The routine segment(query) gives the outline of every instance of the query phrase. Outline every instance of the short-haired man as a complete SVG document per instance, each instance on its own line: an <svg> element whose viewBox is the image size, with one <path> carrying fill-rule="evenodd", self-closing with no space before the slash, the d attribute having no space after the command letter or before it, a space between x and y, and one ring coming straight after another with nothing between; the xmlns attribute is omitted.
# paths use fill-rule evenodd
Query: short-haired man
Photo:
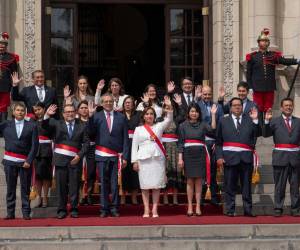
<svg viewBox="0 0 300 250"><path fill-rule="evenodd" d="M7 193L6 197L7 209L7 215L5 219L15 219L16 190L18 176L20 176L21 191L22 209L23 217L26 221L30 219L30 211L31 213L29 198L31 181L32 169L31 165L37 153L39 143L38 138L38 132L36 124L30 121L25 120L26 109L24 105L20 103L16 103L13 108L13 113L14 119L9 121L5 121L0 124L0 131L3 134L5 142L5 150L3 160L4 169L7 183Z"/></svg>
<svg viewBox="0 0 300 250"><path fill-rule="evenodd" d="M254 162L253 161L253 155L255 147L257 133L259 129L258 120L258 112L254 107L248 115L243 114L243 101L239 98L236 97L231 99L230 104L230 115L222 118L218 126L216 140L216 155L218 167L224 168L225 206L226 211L225 214L230 217L234 216L235 210L235 197L237 188L238 180L240 180L241 186L244 211L244 215L251 217L255 216L252 212L252 206L251 183Z"/></svg>
<svg viewBox="0 0 300 250"><path fill-rule="evenodd" d="M126 121L124 115L113 110L113 106L114 100L111 94L105 93L101 98L101 102L103 109L101 112L94 114L96 108L89 106L89 113L90 117L89 122L89 128L91 131L95 131L96 139L96 145L95 156L97 167L100 173L101 193L101 208L100 217L107 217L110 213L112 217L119 217L119 204L118 175L122 168L126 166L129 155L129 149L128 126ZM109 191L111 191L112 196L111 205L109 201Z"/></svg>
<svg viewBox="0 0 300 250"><path fill-rule="evenodd" d="M64 219L67 215L67 209L68 193L70 197L71 211L71 217L76 218L78 217L78 207L79 197L80 179L82 171L82 160L84 155L88 152L89 142L88 134L86 124L82 123L79 119L75 119L76 113L75 106L68 104L63 107L63 120L58 120L51 118L49 122L45 124L55 131L54 138L55 148L53 154L53 163L55 166L55 171L56 183L58 198L57 219ZM55 114L57 108L56 105L52 105L48 108L46 119L47 117Z"/></svg>
<svg viewBox="0 0 300 250"><path fill-rule="evenodd" d="M12 78L12 86L13 84L12 93L12 99L15 101L23 101L27 107L28 116L33 117L32 111L33 113L32 107L38 102L43 103L47 109L51 104L58 105L57 95L55 88L47 86L45 83L45 75L43 70L35 70L32 74L33 85L25 87L20 91L18 86L21 81L17 73L13 73ZM56 118L60 117L59 116L58 111L56 114Z"/></svg>
<svg viewBox="0 0 300 250"><path fill-rule="evenodd" d="M284 98L281 102L281 115L275 118L272 118L272 110L267 110L265 118L265 124L263 131L263 136L266 137L273 136L274 146L272 154L273 175L275 184L274 201L274 208L275 216L281 216L283 212L283 208L287 181L288 179L290 184L291 208L291 216L300 216L300 199L299 195L300 159L300 119L292 115L294 107L294 101L290 98Z"/></svg>

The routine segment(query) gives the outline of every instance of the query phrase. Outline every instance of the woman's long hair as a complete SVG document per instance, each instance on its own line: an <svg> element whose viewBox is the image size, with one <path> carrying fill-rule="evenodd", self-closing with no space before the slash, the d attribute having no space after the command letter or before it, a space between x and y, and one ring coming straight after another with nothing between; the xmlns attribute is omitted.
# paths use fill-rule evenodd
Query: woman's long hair
<svg viewBox="0 0 300 250"><path fill-rule="evenodd" d="M74 94L76 100L81 101L80 99L79 90L78 84L79 80L83 79L86 80L87 84L87 87L86 94L89 95L93 96L94 95L92 90L89 84L88 78L86 76L82 75L80 75L77 80L77 84L75 85Z"/></svg>
<svg viewBox="0 0 300 250"><path fill-rule="evenodd" d="M122 96L126 93L125 92L124 86L122 82L119 78L113 77L115 78L111 78L108 85L108 90L106 90L110 93L112 93L111 88L111 86L113 82L117 83L120 87L119 95Z"/></svg>

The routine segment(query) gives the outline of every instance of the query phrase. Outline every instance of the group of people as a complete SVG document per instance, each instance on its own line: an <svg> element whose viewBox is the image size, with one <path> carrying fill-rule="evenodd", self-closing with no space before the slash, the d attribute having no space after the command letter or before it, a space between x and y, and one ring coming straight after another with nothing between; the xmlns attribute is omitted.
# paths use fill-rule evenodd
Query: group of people
<svg viewBox="0 0 300 250"><path fill-rule="evenodd" d="M281 101L281 116L272 119L272 93L275 89L275 65L279 63L286 64L295 64L299 62L295 59L285 59L278 53L270 52L268 48L269 44L268 31L264 30L258 39L259 51L247 55L247 82L240 82L237 86L237 96L224 104L225 91L220 87L218 101L214 103L212 97L212 89L208 86L194 86L193 80L187 76L181 79L179 92L175 83L171 81L167 83L165 95L159 98L155 84L148 84L139 104L133 96L126 95L122 81L118 78L112 78L107 85L103 79L99 82L94 96L86 76L79 77L73 93L68 85L64 87L64 103L60 114L56 90L46 85L43 70L37 70L32 73L32 86L19 89L20 78L17 72L17 57L6 51L9 35L1 33L0 40L0 98L0 110L2 119L0 131L5 141L5 151L3 161L7 185L7 219L15 219L15 207L17 179L20 175L23 219L31 219L29 197L33 171L40 206L47 207L49 188L54 177L58 197L57 218L62 219L68 215L67 204L70 200L70 217L78 218L78 204L93 204L93 192L96 186L100 184L100 217L120 217L119 204L125 202L126 193L130 193L132 203L137 205L137 195L140 189L144 207L143 217L159 217L158 208L161 189L164 196L164 204L168 203L168 191L173 191L173 204L178 204L177 192L186 186L187 200L187 216L202 216L201 205L206 191L211 193L211 204L219 205L217 172L224 172L224 193L225 215L235 216L235 197L240 182L245 216L254 217L252 210L251 181L253 171L258 167L255 149L256 139L261 136L274 138L273 161L275 189L275 216L282 216L286 183L289 178L291 193L291 215L300 216L299 186L300 142L300 119L292 116L294 103L292 99L286 98ZM13 101L13 120L7 120L7 109L10 104L10 96ZM253 92L254 102L248 99L249 91ZM152 195L152 210L149 201L150 191ZM193 207L194 196L197 204ZM6 57L10 62L3 62Z"/></svg>

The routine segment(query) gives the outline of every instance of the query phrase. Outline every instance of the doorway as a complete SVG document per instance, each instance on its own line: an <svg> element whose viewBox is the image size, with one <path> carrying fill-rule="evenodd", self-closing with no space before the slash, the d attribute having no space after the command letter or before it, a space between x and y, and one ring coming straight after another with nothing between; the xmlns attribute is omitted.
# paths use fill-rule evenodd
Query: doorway
<svg viewBox="0 0 300 250"><path fill-rule="evenodd" d="M78 71L79 75L83 74L89 77L91 84L94 90L99 79L103 78L108 82L110 78L117 77L121 79L126 87L126 93L134 95L141 95L145 86L151 82L160 86L164 83L165 77L164 66L165 48L164 33L164 5L115 5L83 4L78 6L78 36L79 60Z"/></svg>

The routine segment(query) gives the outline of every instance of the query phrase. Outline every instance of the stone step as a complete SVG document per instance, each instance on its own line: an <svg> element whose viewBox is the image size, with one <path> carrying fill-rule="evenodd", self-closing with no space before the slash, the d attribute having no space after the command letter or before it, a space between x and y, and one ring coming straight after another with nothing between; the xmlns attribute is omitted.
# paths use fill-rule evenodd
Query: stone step
<svg viewBox="0 0 300 250"><path fill-rule="evenodd" d="M192 225L172 226L131 226L129 231L127 226L85 227L27 227L25 231L23 228L0 228L0 247L4 249L65 249L128 249L132 250L139 249L149 250L160 249L185 249L189 250L204 249L222 250L233 249L299 249L300 239L300 230L298 225L287 225L283 224L279 225L267 225L256 224L252 225Z"/></svg>

